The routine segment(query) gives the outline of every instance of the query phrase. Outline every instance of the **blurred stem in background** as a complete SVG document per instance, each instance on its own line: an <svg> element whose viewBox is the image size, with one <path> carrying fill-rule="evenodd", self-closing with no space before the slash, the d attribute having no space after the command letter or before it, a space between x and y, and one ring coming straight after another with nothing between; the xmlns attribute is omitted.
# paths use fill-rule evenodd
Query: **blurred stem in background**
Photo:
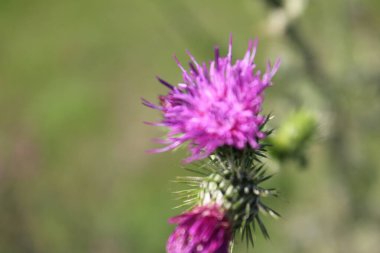
<svg viewBox="0 0 380 253"><path fill-rule="evenodd" d="M285 25L284 34L289 40L302 57L306 72L311 79L315 89L319 95L329 102L329 108L333 115L331 126L331 134L327 141L328 152L330 156L331 168L337 169L331 173L335 173L335 178L343 187L349 200L349 211L348 219L370 219L363 195L368 192L371 186L371 166L364 161L357 162L350 153L352 148L357 148L356 152L361 152L359 147L353 147L350 144L350 137L355 129L346 125L351 125L356 118L346 106L347 102L341 99L337 99L336 94L340 94L351 87L355 88L355 86L347 85L347 79L334 79L328 75L322 66L314 49L303 35L298 26L297 17L303 13L299 12L298 15L293 16L289 15L286 19ZM306 4L304 0L293 1L287 0L264 0L268 7L273 12L283 11L289 2L299 2L301 5Z"/></svg>

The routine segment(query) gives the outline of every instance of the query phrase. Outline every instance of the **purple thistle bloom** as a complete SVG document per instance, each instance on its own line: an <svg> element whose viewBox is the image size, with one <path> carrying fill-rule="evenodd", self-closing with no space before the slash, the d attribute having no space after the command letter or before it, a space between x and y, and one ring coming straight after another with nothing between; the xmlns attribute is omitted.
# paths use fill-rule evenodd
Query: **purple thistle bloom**
<svg viewBox="0 0 380 253"><path fill-rule="evenodd" d="M228 54L224 57L219 56L219 49L215 47L215 58L208 66L206 63L198 64L194 57L188 52L191 61L189 71L185 70L176 57L175 59L183 74L183 83L174 86L159 78L157 79L170 90L168 94L160 97L160 105L155 105L145 100L142 102L147 106L161 111L164 119L158 123L148 123L154 125L167 127L169 131L166 138L159 141L167 146L163 148L152 150L152 152L162 152L173 149L188 141L191 155L185 162L189 162L207 157L219 147L226 145L241 149L249 146L254 149L259 149L259 140L264 138L265 134L260 130L266 118L261 113L263 98L263 91L271 84L271 80L281 64L278 59L273 68L268 61L266 72L262 76L260 71L255 71L254 59L257 45L257 40L249 42L248 50L243 58L232 63L232 38L230 38Z"/></svg>
<svg viewBox="0 0 380 253"><path fill-rule="evenodd" d="M211 205L207 206L198 206L189 211L170 219L170 223L174 223L179 225L171 235L167 243L167 252L170 253L228 253L228 249L231 238L231 233L230 224L223 210L215 205Z"/></svg>

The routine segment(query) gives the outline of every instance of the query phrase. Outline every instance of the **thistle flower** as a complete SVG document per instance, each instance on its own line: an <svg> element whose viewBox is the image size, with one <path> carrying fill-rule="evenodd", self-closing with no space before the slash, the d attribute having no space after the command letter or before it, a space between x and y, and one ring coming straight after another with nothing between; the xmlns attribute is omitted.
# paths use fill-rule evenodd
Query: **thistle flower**
<svg viewBox="0 0 380 253"><path fill-rule="evenodd" d="M167 243L167 253L191 253L195 252L204 253L228 253L229 244L231 239L231 226L223 209L216 205L207 205L203 206L198 206L189 211L170 219L170 222L178 225L174 232L171 235Z"/></svg>
<svg viewBox="0 0 380 253"><path fill-rule="evenodd" d="M260 184L272 177L266 175L261 159L265 154L267 145L260 141L272 132L263 129L270 117L261 114L264 90L272 84L271 80L279 67L279 61L272 67L269 62L264 73L255 70L254 58L256 53L257 41L250 41L247 51L242 59L232 62L232 38L230 38L228 53L224 58L220 56L219 49L215 47L215 58L208 64L199 64L189 52L190 69L186 70L176 58L175 59L183 75L183 82L174 86L160 78L157 79L170 90L167 94L159 97L160 105L155 105L144 99L142 104L162 112L161 122L148 124L169 128L167 136L158 141L166 146L152 152L162 152L174 149L187 143L191 154L185 161L189 162L209 157L209 161L193 171L201 175L178 178L179 182L187 183L191 188L178 192L185 205L193 205L188 211L169 220L178 225L167 241L167 253L228 253L237 234L253 245L254 241L253 232L257 224L265 237L270 238L260 217L259 211L276 218L280 215L262 202L264 197L277 195L276 189L263 189Z"/></svg>
<svg viewBox="0 0 380 253"><path fill-rule="evenodd" d="M202 159L210 155L218 148L224 146L229 146L239 149L250 147L257 150L260 146L258 141L266 136L261 130L266 118L261 113L264 89L271 85L271 80L281 63L277 61L273 67L268 62L266 72L262 76L260 71L254 71L256 67L254 60L257 44L257 40L249 42L248 49L244 57L233 63L232 58L232 38L230 38L228 53L224 58L219 55L219 48L215 48L215 59L208 64L204 63L198 64L194 57L188 52L191 62L189 63L190 69L186 70L177 59L175 59L183 75L183 83L174 86L158 77L160 82L170 89L168 94L160 97L160 105L155 105L143 99L143 103L147 106L161 111L163 118L161 122L149 124L165 127L169 129L167 137L159 142L167 145L163 148L156 149L151 152L164 152L175 148L187 142L191 155L185 162Z"/></svg>

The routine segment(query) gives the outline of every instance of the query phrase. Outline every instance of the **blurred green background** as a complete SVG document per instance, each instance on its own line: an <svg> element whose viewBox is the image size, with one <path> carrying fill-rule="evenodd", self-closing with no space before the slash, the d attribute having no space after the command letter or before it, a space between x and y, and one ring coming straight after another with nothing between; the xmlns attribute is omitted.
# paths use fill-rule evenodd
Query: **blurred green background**
<svg viewBox="0 0 380 253"><path fill-rule="evenodd" d="M149 155L144 151L157 146L149 140L164 134L160 129L143 125L143 121L159 120L158 113L141 105L140 96L152 101L167 91L154 79L157 74L173 83L181 82L180 73L172 58L174 53L184 62L188 61L184 49L189 49L201 62L213 57L213 45L218 44L225 54L230 32L234 37L234 56L243 56L249 38L260 37L257 62L262 69L266 60L281 57L282 65L274 80L275 85L266 92L265 111L274 113L273 127L278 127L297 110L307 111L316 117L318 126L311 143L304 148L306 168L294 158L281 162L273 158L267 165L277 174L267 185L280 189L281 197L268 202L284 216L279 220L265 219L272 238L266 242L259 233L255 249L247 250L244 244L238 245L236 252L325 252L378 252L380 247L380 159L378 154L380 147L380 2L376 0L233 0L191 0L74 0L58 1L36 0L0 0L0 253L93 252L97 253L164 252L166 240L173 228L166 220L181 211L171 209L177 204L171 192L179 187L170 182L178 175L188 175L180 161L186 156L186 151Z"/></svg>

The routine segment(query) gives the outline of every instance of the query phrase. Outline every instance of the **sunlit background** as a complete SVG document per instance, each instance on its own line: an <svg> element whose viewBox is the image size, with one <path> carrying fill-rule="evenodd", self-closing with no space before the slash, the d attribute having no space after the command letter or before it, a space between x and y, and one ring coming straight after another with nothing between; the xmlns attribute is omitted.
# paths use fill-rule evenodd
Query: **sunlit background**
<svg viewBox="0 0 380 253"><path fill-rule="evenodd" d="M174 84L181 81L179 70L172 58L174 53L186 64L185 49L189 49L201 62L212 58L214 45L220 45L222 53L226 53L229 33L234 35L234 57L242 57L250 38L258 37L260 41L256 61L259 68L264 68L267 59L282 58L282 65L274 80L275 85L266 91L265 111L275 115L272 126L278 128L300 111L315 119L317 126L309 140L295 155L283 161L273 157L266 164L277 175L266 184L279 189L280 198L266 201L284 216L279 221L264 217L272 239L267 241L257 232L255 248L247 250L245 244L240 243L235 252L308 253L318 252L373 253L380 249L380 131L380 0L174 0L80 0L50 1L0 0L0 253L69 253L83 252L106 253L164 253L167 238L173 229L166 219L182 211L173 209L178 203L171 192L178 187L172 180L179 175L188 175L181 161L186 157L186 150L153 155L145 153L147 149L159 147L150 139L164 135L162 129L144 125L143 121L159 120L159 114L141 105L140 97L154 101L167 90L154 79L157 74ZM300 125L298 131L307 131Z"/></svg>

